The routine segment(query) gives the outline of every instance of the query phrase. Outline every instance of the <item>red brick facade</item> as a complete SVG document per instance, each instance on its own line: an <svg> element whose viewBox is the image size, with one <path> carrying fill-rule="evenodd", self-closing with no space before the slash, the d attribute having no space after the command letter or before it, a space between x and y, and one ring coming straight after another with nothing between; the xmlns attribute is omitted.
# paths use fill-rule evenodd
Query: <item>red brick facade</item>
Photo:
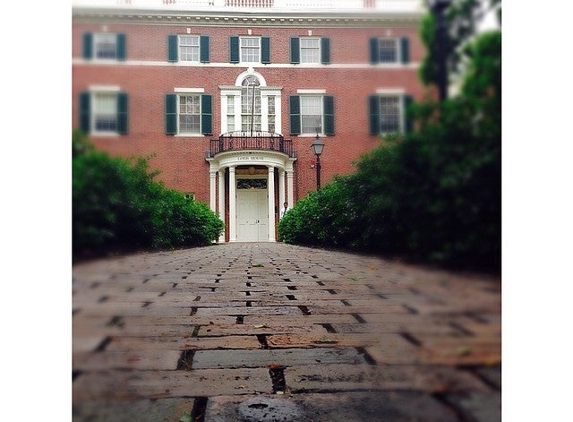
<svg viewBox="0 0 573 422"><path fill-rule="evenodd" d="M95 145L113 155L125 156L154 154L150 164L161 171L159 178L167 187L194 194L196 199L208 203L210 198L209 164L205 159L205 152L209 150L209 141L225 131L221 126L221 86L233 86L239 75L252 65L229 63L230 36L261 36L270 38L270 64L254 64L251 69L264 77L268 86L280 87L280 125L275 131L292 140L297 159L294 163L294 202L316 188L316 171L311 146L315 136L290 135L289 95L296 95L299 90L320 90L334 97L334 135L322 137L326 145L321 157L323 186L336 175L352 172L352 161L378 144L378 137L370 134L368 97L381 90L398 91L420 100L425 94L425 89L419 81L418 68L424 53L418 34L418 21L414 19L375 20L359 19L345 26L339 23L312 24L306 21L281 25L257 19L244 25L220 23L222 19L177 19L177 13L161 22L131 15L111 14L107 17L83 14L74 15L72 23L72 117L74 129L80 126L80 94L94 86L114 87L129 95L127 133L110 136L89 136ZM166 136L165 96L179 87L201 88L205 94L212 94L212 136ZM125 33L125 61L99 62L83 58L84 33ZM168 61L168 36L187 34L209 36L209 62L184 65ZM310 30L313 37L328 37L330 41L330 63L313 65L290 64L290 37L307 37ZM374 37L408 37L409 43L409 62L388 65L370 64L369 40Z"/></svg>

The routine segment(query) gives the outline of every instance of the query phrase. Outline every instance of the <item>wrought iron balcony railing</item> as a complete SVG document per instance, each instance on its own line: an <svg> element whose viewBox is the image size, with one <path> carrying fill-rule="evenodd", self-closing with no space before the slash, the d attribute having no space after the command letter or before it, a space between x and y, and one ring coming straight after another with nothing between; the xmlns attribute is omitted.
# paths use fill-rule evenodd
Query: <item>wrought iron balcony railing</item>
<svg viewBox="0 0 573 422"><path fill-rule="evenodd" d="M275 151L284 153L293 158L296 156L292 146L292 140L288 139L284 139L282 135L275 133L256 131L257 132L236 131L220 135L218 139L214 139L210 140L210 150L206 152L206 158L214 157L216 154L227 151L253 150L270 151Z"/></svg>

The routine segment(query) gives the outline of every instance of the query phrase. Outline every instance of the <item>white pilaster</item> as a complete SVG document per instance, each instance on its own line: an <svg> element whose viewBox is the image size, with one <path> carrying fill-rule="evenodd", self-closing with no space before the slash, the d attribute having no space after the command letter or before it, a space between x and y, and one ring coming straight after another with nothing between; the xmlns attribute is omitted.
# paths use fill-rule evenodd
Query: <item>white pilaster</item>
<svg viewBox="0 0 573 422"><path fill-rule="evenodd" d="M279 178L278 182L279 196L279 204L278 202L279 209L282 209L285 201L285 171L283 168L279 168L278 172Z"/></svg>
<svg viewBox="0 0 573 422"><path fill-rule="evenodd" d="M291 208L294 206L294 189L293 176L293 172L292 167L291 169L287 169L286 173L287 179L287 197L288 207Z"/></svg>
<svg viewBox="0 0 573 422"><path fill-rule="evenodd" d="M216 170L212 169L210 171L210 209L214 212L216 212Z"/></svg>
<svg viewBox="0 0 573 422"><path fill-rule="evenodd" d="M229 242L236 242L236 183L235 166L230 166L229 169Z"/></svg>
<svg viewBox="0 0 573 422"><path fill-rule="evenodd" d="M275 200L274 177L274 167L269 165L268 170L268 203L269 225L268 223L269 231L269 242L276 242L275 233Z"/></svg>
<svg viewBox="0 0 573 422"><path fill-rule="evenodd" d="M225 169L219 169L219 187L218 198L219 216L222 221L225 222ZM225 243L225 232L223 232L219 238L219 243Z"/></svg>

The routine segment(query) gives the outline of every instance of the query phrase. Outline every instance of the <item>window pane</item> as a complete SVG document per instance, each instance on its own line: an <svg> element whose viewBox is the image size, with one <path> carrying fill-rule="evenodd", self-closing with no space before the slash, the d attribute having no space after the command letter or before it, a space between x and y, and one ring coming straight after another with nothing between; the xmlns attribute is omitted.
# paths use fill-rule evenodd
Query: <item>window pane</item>
<svg viewBox="0 0 573 422"><path fill-rule="evenodd" d="M115 93L99 93L94 95L94 127L96 131L111 132L115 132L117 129L117 97Z"/></svg>
<svg viewBox="0 0 573 422"><path fill-rule="evenodd" d="M380 131L383 133L396 132L400 131L400 114L399 97L380 97L380 122L381 126Z"/></svg>
<svg viewBox="0 0 573 422"><path fill-rule="evenodd" d="M250 131L251 129L251 124L252 116L248 115L242 115L242 131ZM261 116L259 115L255 115L253 121L254 121L254 125L253 130L256 131L261 131Z"/></svg>
<svg viewBox="0 0 573 422"><path fill-rule="evenodd" d="M94 34L94 43L95 57L99 59L116 59L116 34Z"/></svg>
<svg viewBox="0 0 573 422"><path fill-rule="evenodd" d="M200 113L200 95L188 96L182 96L179 97L179 133L200 133L200 122L201 118Z"/></svg>
<svg viewBox="0 0 573 422"><path fill-rule="evenodd" d="M259 50L259 46L260 38L241 38L240 43L241 41L241 62L260 62Z"/></svg>
<svg viewBox="0 0 573 422"><path fill-rule="evenodd" d="M397 45L395 39L380 39L380 61L383 63L393 63L397 61Z"/></svg>
<svg viewBox="0 0 573 422"><path fill-rule="evenodd" d="M319 63L320 59L320 44L319 39L309 39L301 38L300 42L301 56L301 63Z"/></svg>
<svg viewBox="0 0 573 422"><path fill-rule="evenodd" d="M199 61L199 36L181 36L180 39L180 56L182 61Z"/></svg>
<svg viewBox="0 0 573 422"><path fill-rule="evenodd" d="M234 100L234 96L227 96L227 113L229 114L233 114L235 113Z"/></svg>
<svg viewBox="0 0 573 422"><path fill-rule="evenodd" d="M309 97L301 96L301 113L302 133L316 133L318 128L320 128L322 120L322 97L318 96L314 97L308 96Z"/></svg>

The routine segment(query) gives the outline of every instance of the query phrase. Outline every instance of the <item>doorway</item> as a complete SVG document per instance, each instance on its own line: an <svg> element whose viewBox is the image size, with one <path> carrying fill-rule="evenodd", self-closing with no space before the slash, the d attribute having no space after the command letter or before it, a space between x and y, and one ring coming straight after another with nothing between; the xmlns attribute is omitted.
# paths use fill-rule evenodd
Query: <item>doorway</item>
<svg viewBox="0 0 573 422"><path fill-rule="evenodd" d="M248 189L237 189L236 198L236 206L237 214L236 218L237 224L237 242L251 242L268 241L269 238L268 225L269 218L268 213L268 196L267 189L252 188Z"/></svg>

